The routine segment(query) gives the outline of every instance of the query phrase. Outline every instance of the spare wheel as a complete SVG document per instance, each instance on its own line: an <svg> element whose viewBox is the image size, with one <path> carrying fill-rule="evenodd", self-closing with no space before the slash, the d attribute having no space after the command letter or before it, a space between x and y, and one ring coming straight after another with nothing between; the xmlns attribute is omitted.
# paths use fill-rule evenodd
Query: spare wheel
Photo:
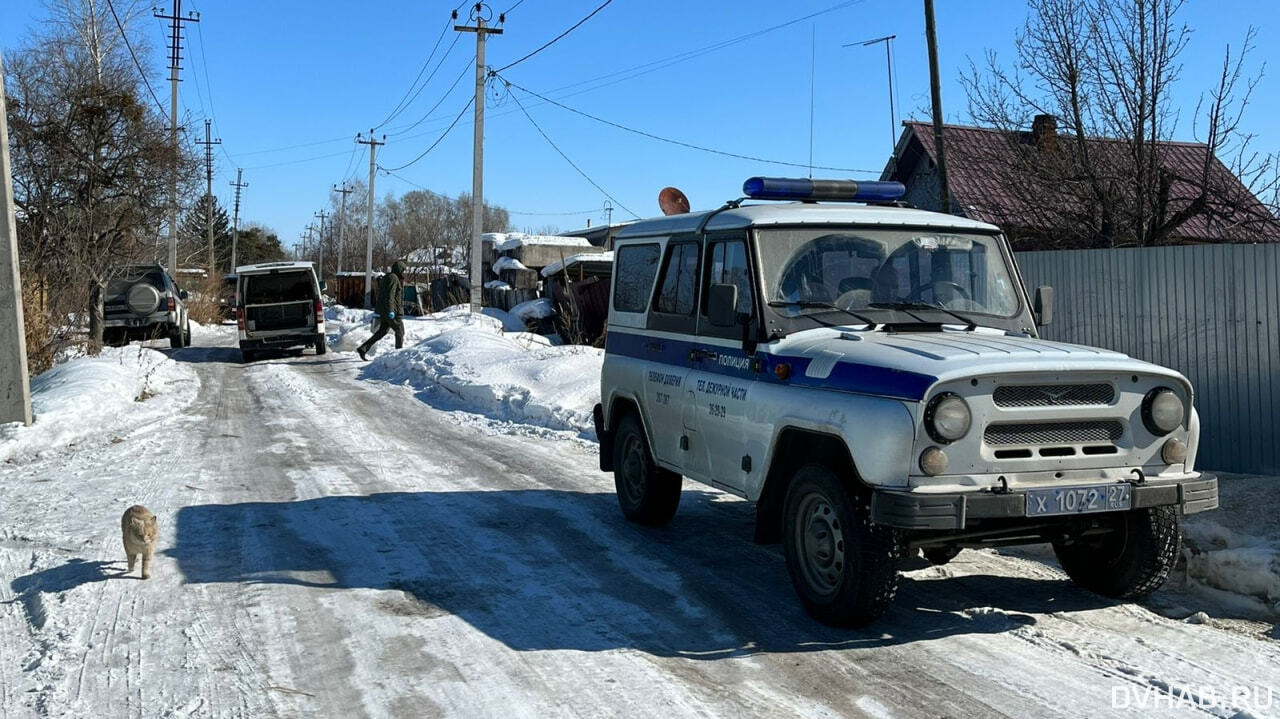
<svg viewBox="0 0 1280 719"><path fill-rule="evenodd" d="M127 301L129 309L135 314L141 316L149 315L157 310L161 299L159 291L152 284L141 282L132 286L127 292Z"/></svg>

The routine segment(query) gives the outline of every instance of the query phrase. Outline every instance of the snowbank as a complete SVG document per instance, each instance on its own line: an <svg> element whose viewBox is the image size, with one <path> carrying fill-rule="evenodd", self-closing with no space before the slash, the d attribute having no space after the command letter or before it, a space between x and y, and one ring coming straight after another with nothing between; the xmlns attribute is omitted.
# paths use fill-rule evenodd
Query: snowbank
<svg viewBox="0 0 1280 719"><path fill-rule="evenodd" d="M572 432L584 438L594 439L591 409L599 400L599 379L603 353L601 349L578 346L552 346L545 336L510 330L523 327L523 322L515 315L488 307L480 317L472 316L463 305L424 318L406 318L406 348L395 352L387 339L374 349L382 352L364 369L363 378L407 385L428 392L445 391L461 401L468 409L501 420ZM350 351L369 335L368 324L347 324L361 316L347 309L331 317L330 347Z"/></svg>
<svg viewBox="0 0 1280 719"><path fill-rule="evenodd" d="M1280 478L1260 477L1242 477L1227 475L1220 477L1220 510L1189 516L1184 525L1186 572L1186 581L1215 595L1218 600L1230 600L1221 593L1233 594L1238 609L1252 608L1255 614L1280 617L1280 518Z"/></svg>
<svg viewBox="0 0 1280 719"><path fill-rule="evenodd" d="M555 262L543 268L540 274L545 278L550 278L564 269L582 263L595 263L603 265L611 265L615 256L611 250L605 252L576 254Z"/></svg>
<svg viewBox="0 0 1280 719"><path fill-rule="evenodd" d="M556 311L552 301L548 298L543 297L517 304L511 308L510 314L524 320L549 318L554 315Z"/></svg>
<svg viewBox="0 0 1280 719"><path fill-rule="evenodd" d="M87 441L102 443L134 431L173 414L193 401L200 383L191 367L168 358L164 353L136 345L104 348L98 356L72 359L37 376L31 384L34 422L29 428L16 423L0 425L0 461L18 461Z"/></svg>
<svg viewBox="0 0 1280 719"><path fill-rule="evenodd" d="M493 264L493 272L501 272L505 270L527 270L528 268L518 260L512 257L503 256L497 259Z"/></svg>

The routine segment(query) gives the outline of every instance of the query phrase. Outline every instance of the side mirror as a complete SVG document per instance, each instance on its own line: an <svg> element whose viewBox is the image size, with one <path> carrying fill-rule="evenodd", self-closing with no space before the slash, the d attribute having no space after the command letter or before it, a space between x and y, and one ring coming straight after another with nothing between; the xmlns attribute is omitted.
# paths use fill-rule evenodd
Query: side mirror
<svg viewBox="0 0 1280 719"><path fill-rule="evenodd" d="M1052 323L1053 316L1054 292L1052 286L1038 286L1035 293L1033 310L1037 326L1046 326Z"/></svg>
<svg viewBox="0 0 1280 719"><path fill-rule="evenodd" d="M320 289L322 292L327 291L327 282L323 279L319 281L319 285Z"/></svg>
<svg viewBox="0 0 1280 719"><path fill-rule="evenodd" d="M738 289L736 285L730 284L711 284L709 288L708 301L708 320L714 327L731 327L737 324Z"/></svg>
<svg viewBox="0 0 1280 719"><path fill-rule="evenodd" d="M189 296L187 290L179 290L178 295L181 300L187 300Z"/></svg>

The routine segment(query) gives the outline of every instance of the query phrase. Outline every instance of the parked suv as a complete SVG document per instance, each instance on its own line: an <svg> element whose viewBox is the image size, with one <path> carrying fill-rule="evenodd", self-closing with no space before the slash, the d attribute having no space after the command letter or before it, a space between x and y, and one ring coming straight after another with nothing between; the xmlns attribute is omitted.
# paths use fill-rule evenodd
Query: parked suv
<svg viewBox="0 0 1280 719"><path fill-rule="evenodd" d="M1036 326L1051 321L1051 288L1038 288L1032 304L1005 239L994 225L890 204L903 192L901 184L753 178L744 187L747 199L801 199L797 204L740 204L638 222L618 233L601 393L595 413L602 471L613 471L621 511L633 521L657 525L671 521L680 499L682 475L756 502L756 541L782 542L792 584L810 615L833 625L865 625L886 611L896 593L898 559L916 551L935 564L946 563L963 548L1049 542L1070 579L1105 596L1132 599L1160 587L1180 554L1180 516L1217 507L1217 477L1193 470L1200 427L1189 382L1177 372L1106 350L1040 340ZM868 200L866 207L820 201Z"/></svg>
<svg viewBox="0 0 1280 719"><path fill-rule="evenodd" d="M190 328L186 303L187 292L179 289L170 274L159 264L122 265L111 274L102 297L103 307L103 342L109 345L123 345L132 340L147 340L168 337L172 348L180 348L190 344Z"/></svg>
<svg viewBox="0 0 1280 719"><path fill-rule="evenodd" d="M279 350L297 347L314 347L318 355L325 354L327 348L325 333L321 283L317 281L312 262L274 262L236 267L238 282L236 294L239 344L244 362L251 362L261 350Z"/></svg>

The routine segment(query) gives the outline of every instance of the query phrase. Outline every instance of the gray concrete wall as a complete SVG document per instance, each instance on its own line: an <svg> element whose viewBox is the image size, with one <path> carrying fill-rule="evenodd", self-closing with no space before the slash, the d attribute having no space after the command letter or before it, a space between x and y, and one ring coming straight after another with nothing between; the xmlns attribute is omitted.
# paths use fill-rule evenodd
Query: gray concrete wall
<svg viewBox="0 0 1280 719"><path fill-rule="evenodd" d="M1268 474L1280 473L1280 404L1280 249L1280 245L1214 245L1018 253L1017 258L1029 290L1041 284L1055 287L1055 319L1041 334L1048 339L1104 347L1179 370L1193 382L1202 429L1198 466L1205 469Z"/></svg>

